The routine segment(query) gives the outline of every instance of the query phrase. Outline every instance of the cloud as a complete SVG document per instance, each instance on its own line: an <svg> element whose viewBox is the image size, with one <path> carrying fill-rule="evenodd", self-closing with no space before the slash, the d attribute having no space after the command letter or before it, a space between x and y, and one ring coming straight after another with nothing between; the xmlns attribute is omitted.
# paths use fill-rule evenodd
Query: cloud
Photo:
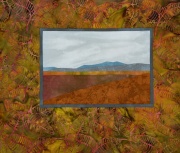
<svg viewBox="0 0 180 153"><path fill-rule="evenodd" d="M129 64L132 63L145 63L150 64L150 32L148 31L100 31L43 31L43 66L46 67L72 68L75 68L84 65L91 64L95 64L107 61L111 61L112 62L117 61Z"/></svg>

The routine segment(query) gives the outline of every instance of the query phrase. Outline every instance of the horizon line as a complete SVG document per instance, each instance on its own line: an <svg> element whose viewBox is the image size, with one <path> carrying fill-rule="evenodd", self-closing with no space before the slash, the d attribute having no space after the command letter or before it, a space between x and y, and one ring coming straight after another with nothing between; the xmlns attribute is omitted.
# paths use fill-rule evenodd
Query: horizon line
<svg viewBox="0 0 180 153"><path fill-rule="evenodd" d="M75 69L79 68L83 66L90 66L104 63L108 62L108 61L104 62L95 64L88 64L90 65L86 64L76 67L63 67L49 66L45 66L47 67L43 66L43 70L45 68L51 68L49 67L58 68L64 68L71 69ZM114 62L109 62L110 63L115 63L116 62L121 63L125 65L136 64L145 64L150 65L150 63L129 63L129 64L116 61Z"/></svg>

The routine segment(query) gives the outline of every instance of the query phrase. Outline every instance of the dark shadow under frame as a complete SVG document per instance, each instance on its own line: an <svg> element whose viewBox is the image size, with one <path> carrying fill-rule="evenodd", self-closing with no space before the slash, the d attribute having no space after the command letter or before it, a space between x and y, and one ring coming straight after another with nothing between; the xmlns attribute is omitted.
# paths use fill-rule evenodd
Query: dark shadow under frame
<svg viewBox="0 0 180 153"><path fill-rule="evenodd" d="M110 29L111 28L105 29L73 29L49 28L40 28L40 107L45 108L51 108L66 107L83 108L102 107L106 108L113 107L153 107L154 105L154 94L153 77L153 29L151 28L126 28L114 29L116 28ZM150 31L150 103L148 104L43 104L43 44L43 31Z"/></svg>

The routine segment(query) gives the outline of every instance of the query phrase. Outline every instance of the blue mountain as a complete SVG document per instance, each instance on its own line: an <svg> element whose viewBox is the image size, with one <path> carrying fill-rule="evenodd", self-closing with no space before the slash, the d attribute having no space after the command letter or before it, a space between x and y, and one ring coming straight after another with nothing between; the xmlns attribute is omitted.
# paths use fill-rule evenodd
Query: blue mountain
<svg viewBox="0 0 180 153"><path fill-rule="evenodd" d="M68 72L75 72L80 71L78 72L89 71L149 71L150 69L150 64L136 63L130 64L126 64L119 62L105 62L101 63L92 65L84 65L77 68L64 68L48 67L42 69L45 71L51 71Z"/></svg>
<svg viewBox="0 0 180 153"><path fill-rule="evenodd" d="M124 63L118 62L103 62L103 63L91 65L84 65L77 68L78 69L85 69L94 68L103 67L106 68L104 67L115 66L119 66L124 65Z"/></svg>
<svg viewBox="0 0 180 153"><path fill-rule="evenodd" d="M43 71L49 71L57 69L56 67L43 67Z"/></svg>

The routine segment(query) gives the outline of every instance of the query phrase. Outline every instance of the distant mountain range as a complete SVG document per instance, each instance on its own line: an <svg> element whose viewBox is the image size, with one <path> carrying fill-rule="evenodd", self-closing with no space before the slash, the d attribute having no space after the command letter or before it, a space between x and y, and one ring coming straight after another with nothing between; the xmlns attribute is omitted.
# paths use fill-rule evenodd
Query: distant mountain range
<svg viewBox="0 0 180 153"><path fill-rule="evenodd" d="M131 64L126 64L119 62L103 62L103 63L91 65L84 65L77 68L63 68L49 67L45 67L44 66L43 71L55 71L66 72L87 71L142 71L142 70L146 71L150 70L150 64L137 63Z"/></svg>
<svg viewBox="0 0 180 153"><path fill-rule="evenodd" d="M51 71L58 68L54 67L43 67L43 71Z"/></svg>

